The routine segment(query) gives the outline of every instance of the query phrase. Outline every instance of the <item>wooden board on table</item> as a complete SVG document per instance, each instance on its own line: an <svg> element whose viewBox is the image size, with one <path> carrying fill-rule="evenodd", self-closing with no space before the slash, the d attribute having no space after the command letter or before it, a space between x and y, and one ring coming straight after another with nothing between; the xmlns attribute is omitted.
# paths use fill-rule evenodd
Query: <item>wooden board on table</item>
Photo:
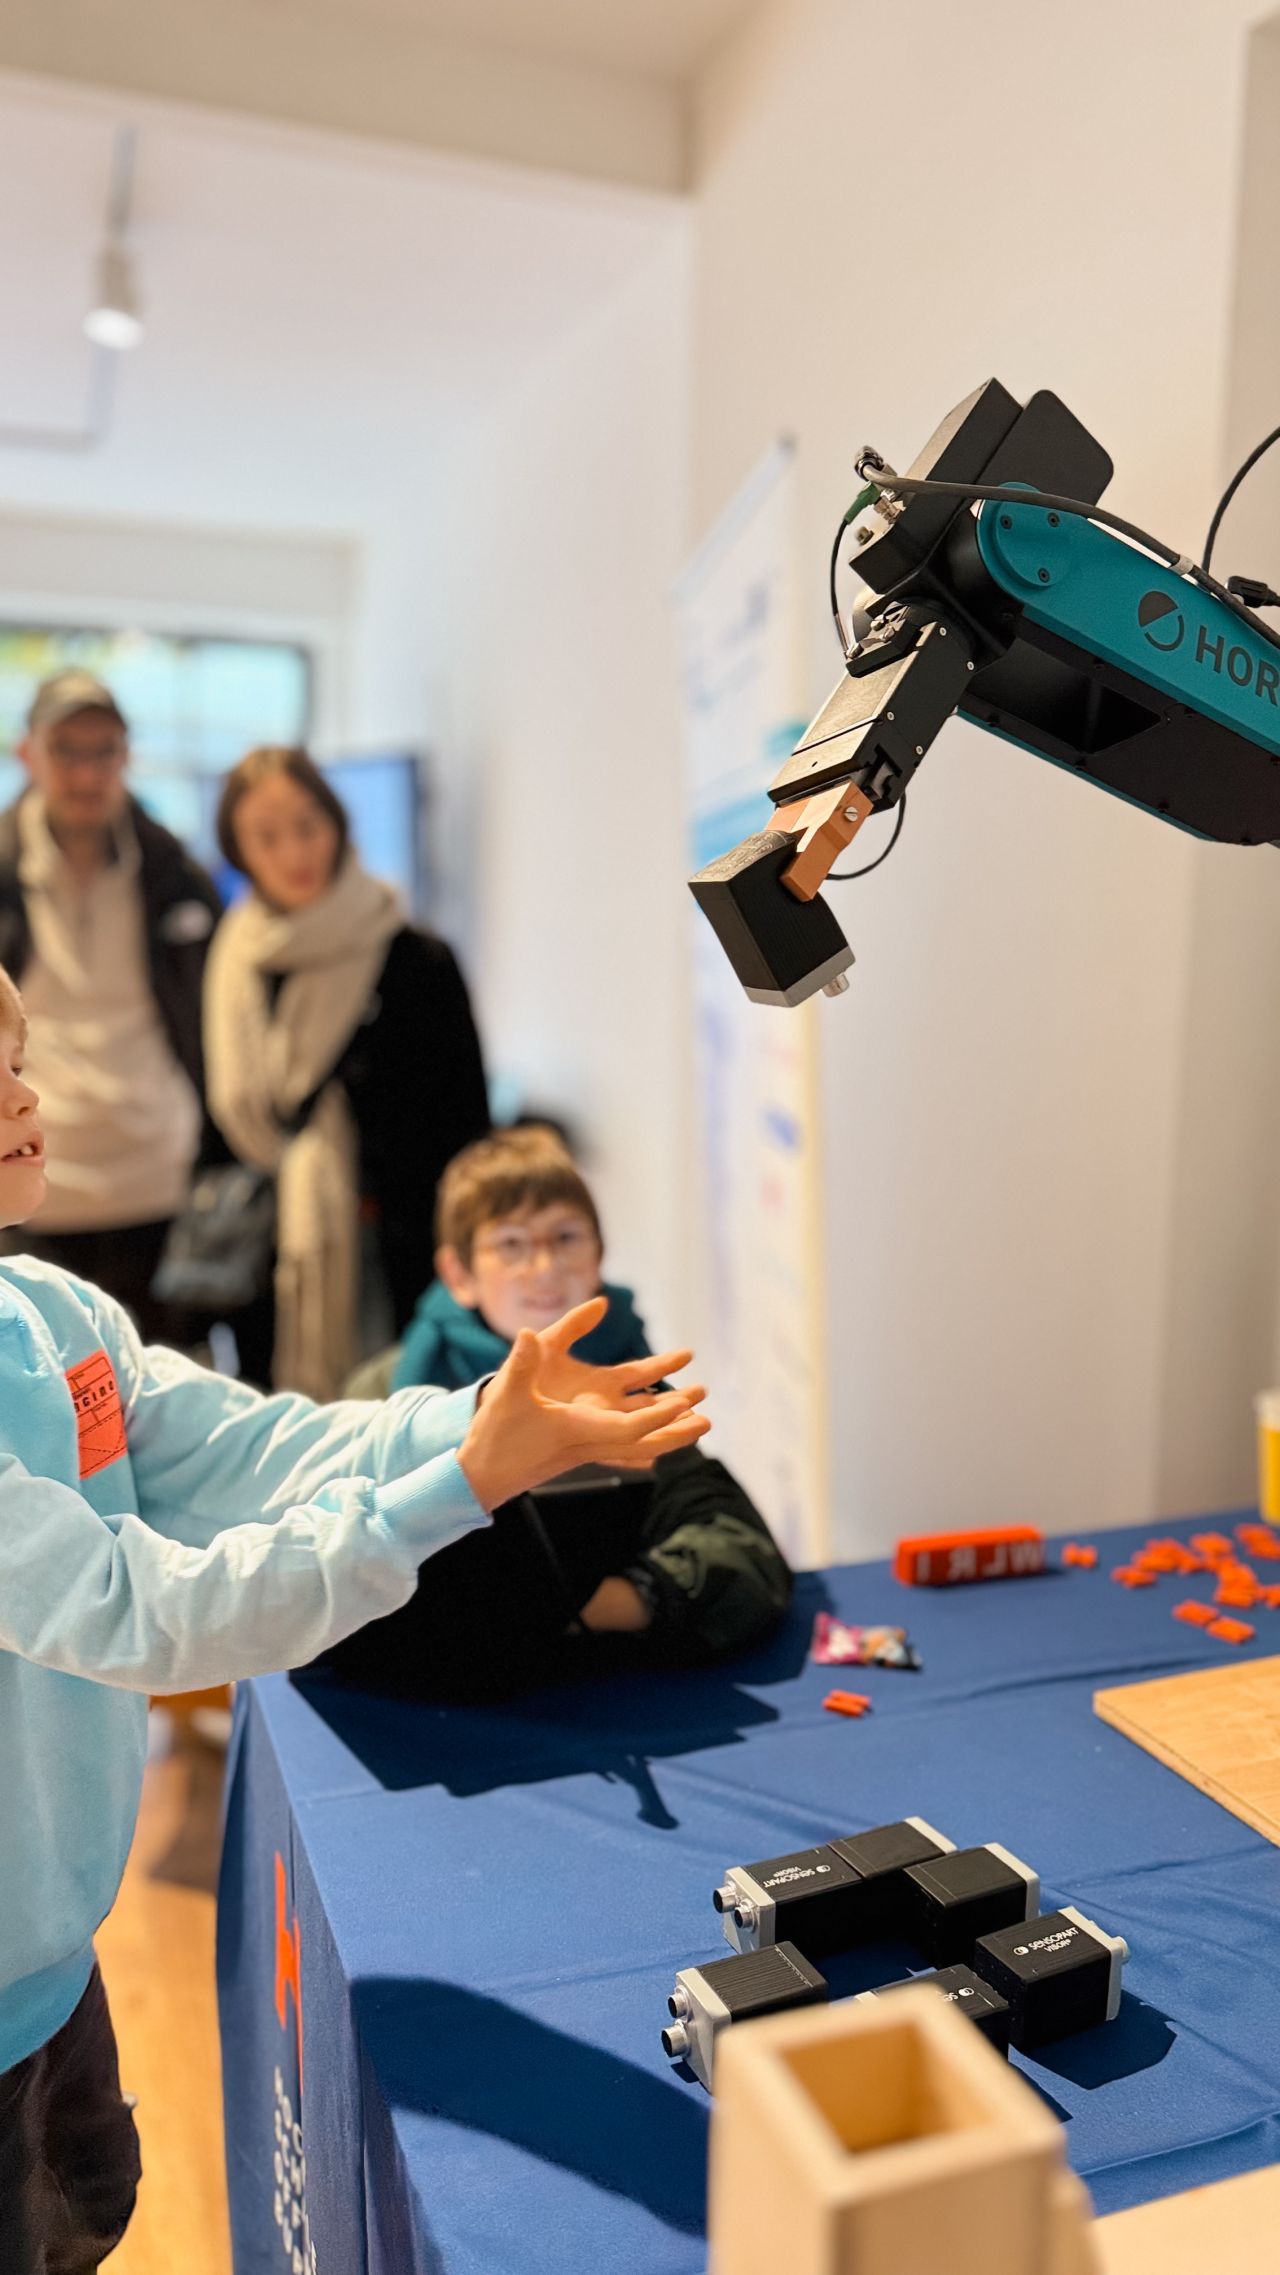
<svg viewBox="0 0 1280 2275"><path fill-rule="evenodd" d="M1263 2275L1275 2265L1276 2240L1280 2227L1280 2166L1271 2166L1245 2175L1114 2214L1096 2222L1093 2228L1103 2275L1205 2275L1208 2269L1230 2270L1230 2275Z"/></svg>
<svg viewBox="0 0 1280 2275"><path fill-rule="evenodd" d="M1280 1656L1103 1690L1094 1694L1095 1713L1276 1844L1280 1846Z"/></svg>

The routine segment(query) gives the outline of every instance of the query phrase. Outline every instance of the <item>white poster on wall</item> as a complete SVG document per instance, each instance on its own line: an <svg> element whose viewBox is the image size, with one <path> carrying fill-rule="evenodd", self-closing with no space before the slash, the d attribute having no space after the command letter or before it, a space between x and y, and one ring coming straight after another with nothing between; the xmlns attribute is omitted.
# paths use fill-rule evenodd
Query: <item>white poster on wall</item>
<svg viewBox="0 0 1280 2275"><path fill-rule="evenodd" d="M713 1450L742 1478L794 1563L821 1563L829 1558L827 1395L819 1209L817 1010L813 1003L791 1011L748 1001L708 923L696 909L693 917L699 1216L709 1303L699 1365L712 1387ZM748 834L768 826L767 785L803 729L793 447L782 443L761 464L689 564L677 588L691 860L699 868Z"/></svg>

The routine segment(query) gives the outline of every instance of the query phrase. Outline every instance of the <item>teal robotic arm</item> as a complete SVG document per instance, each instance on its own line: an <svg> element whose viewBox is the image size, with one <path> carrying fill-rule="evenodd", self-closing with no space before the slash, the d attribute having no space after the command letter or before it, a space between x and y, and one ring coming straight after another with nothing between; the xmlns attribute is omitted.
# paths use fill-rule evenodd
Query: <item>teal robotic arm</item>
<svg viewBox="0 0 1280 2275"><path fill-rule="evenodd" d="M917 766L953 711L1199 837L1243 845L1280 842L1280 641L1240 597L1194 563L1097 507L1113 468L1103 449L1053 394L1037 394L1023 407L993 379L953 411L904 477L868 450L857 464L865 486L841 524L832 558L833 607L846 663L840 681L769 788L773 823L702 870L691 885L750 997L785 1005L844 988L853 954L820 889L866 819L900 805ZM851 527L851 562L868 590L847 634L835 601L835 566Z"/></svg>

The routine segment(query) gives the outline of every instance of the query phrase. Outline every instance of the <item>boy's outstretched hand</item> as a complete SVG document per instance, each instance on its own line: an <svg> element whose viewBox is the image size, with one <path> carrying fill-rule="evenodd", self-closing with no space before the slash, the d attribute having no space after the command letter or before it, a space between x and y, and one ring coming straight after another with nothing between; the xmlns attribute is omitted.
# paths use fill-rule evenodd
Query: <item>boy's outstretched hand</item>
<svg viewBox="0 0 1280 2275"><path fill-rule="evenodd" d="M659 1392L650 1387L689 1363L691 1352L674 1351L612 1367L594 1367L571 1356L571 1347L597 1325L608 1306L597 1297L541 1332L522 1331L479 1403L457 1458L480 1505L491 1510L519 1494L588 1462L643 1470L666 1453L695 1443L711 1426L696 1409L705 1394L701 1386Z"/></svg>

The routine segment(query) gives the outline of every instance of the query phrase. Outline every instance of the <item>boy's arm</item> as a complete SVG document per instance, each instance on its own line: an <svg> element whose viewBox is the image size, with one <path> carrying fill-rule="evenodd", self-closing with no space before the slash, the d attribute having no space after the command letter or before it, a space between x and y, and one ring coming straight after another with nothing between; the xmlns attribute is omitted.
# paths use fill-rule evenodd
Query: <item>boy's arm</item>
<svg viewBox="0 0 1280 2275"><path fill-rule="evenodd" d="M291 1504L314 1501L329 1482L362 1475L387 1485L454 1448L477 1498L487 1510L540 1483L591 1460L647 1469L666 1452L693 1444L710 1426L696 1410L704 1394L700 1385L656 1393L648 1380L686 1365L691 1353L674 1351L653 1360L596 1368L573 1361L570 1348L600 1322L605 1299L594 1297L539 1334L523 1329L479 1404L480 1384L452 1393L423 1389L401 1392L385 1402L346 1402L323 1408L290 1393L265 1400L164 1350L144 1349L121 1307L80 1283L80 1290L116 1364L140 1516L173 1539L201 1547L229 1526L275 1518Z"/></svg>
<svg viewBox="0 0 1280 2275"><path fill-rule="evenodd" d="M650 1634L691 1656L712 1656L745 1648L772 1627L790 1602L792 1574L765 1521L746 1492L723 1464L691 1448L668 1455L657 1464L636 1576L651 1605Z"/></svg>
<svg viewBox="0 0 1280 2275"><path fill-rule="evenodd" d="M392 1486L376 1487L366 1478L347 1478L322 1490L310 1505L285 1508L273 1524L240 1523L200 1551L176 1544L132 1513L104 1518L72 1488L32 1474L16 1459L0 1455L0 1647L44 1666L121 1688L152 1693L195 1689L309 1661L349 1632L395 1609L412 1595L422 1560L486 1520L453 1455L446 1453Z"/></svg>
<svg viewBox="0 0 1280 2275"><path fill-rule="evenodd" d="M404 1476L461 1444L475 1409L476 1386L451 1394L421 1388L380 1402L344 1401L321 1407L290 1392L268 1397L207 1371L170 1350L143 1346L125 1311L102 1293L81 1285L117 1374L140 1517L157 1531L189 1546L204 1547L225 1529L252 1520L273 1522L291 1505L311 1502L333 1481L362 1477L382 1483Z"/></svg>

